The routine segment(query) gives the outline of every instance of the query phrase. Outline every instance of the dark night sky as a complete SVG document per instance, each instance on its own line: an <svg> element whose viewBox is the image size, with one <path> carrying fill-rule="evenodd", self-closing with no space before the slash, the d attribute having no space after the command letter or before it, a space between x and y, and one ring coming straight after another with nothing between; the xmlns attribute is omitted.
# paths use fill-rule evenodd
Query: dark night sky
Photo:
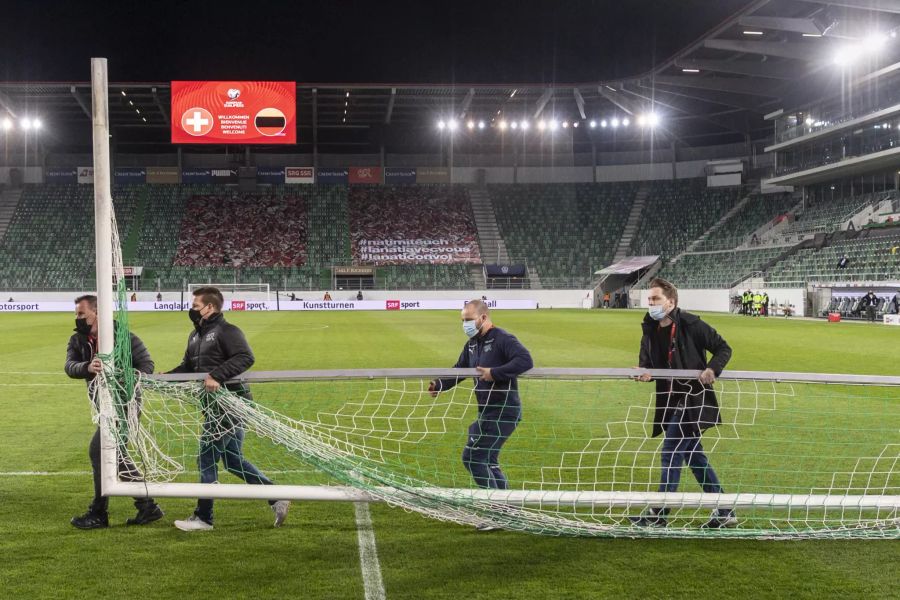
<svg viewBox="0 0 900 600"><path fill-rule="evenodd" d="M318 2L253 0L206 2L131 1L105 2L7 0L0 15L0 79L10 81L87 81L90 56L109 57L111 81L167 81L173 79L291 79L303 82L491 83L495 82L560 83L609 79L643 72L691 42L750 0L607 0L490 2L448 1L434 2L342 1Z"/></svg>

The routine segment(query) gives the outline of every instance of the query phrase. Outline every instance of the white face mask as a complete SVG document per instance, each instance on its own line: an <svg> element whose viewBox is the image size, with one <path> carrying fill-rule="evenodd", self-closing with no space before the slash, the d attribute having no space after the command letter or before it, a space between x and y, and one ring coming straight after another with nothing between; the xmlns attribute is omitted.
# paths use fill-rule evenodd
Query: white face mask
<svg viewBox="0 0 900 600"><path fill-rule="evenodd" d="M667 316L667 312L664 305L653 305L648 308L648 313L653 320L659 321L663 320Z"/></svg>
<svg viewBox="0 0 900 600"><path fill-rule="evenodd" d="M462 323L462 327L465 334L470 338L474 337L478 332L479 328L476 320L464 320Z"/></svg>

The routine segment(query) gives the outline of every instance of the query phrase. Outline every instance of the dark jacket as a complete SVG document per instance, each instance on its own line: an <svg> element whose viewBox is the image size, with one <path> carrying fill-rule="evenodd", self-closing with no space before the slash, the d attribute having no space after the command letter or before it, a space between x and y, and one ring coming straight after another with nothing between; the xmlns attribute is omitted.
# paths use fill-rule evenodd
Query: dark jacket
<svg viewBox="0 0 900 600"><path fill-rule="evenodd" d="M642 324L643 334L641 341L639 365L643 368L664 369L704 370L710 367L718 377L732 356L732 349L715 330L697 316L677 308L669 316L673 321L675 329L674 349L671 364L657 364L658 322L646 315ZM664 424L668 422L679 405L685 407L681 422L687 433L698 435L704 430L722 422L715 394L710 386L701 384L698 380L678 380L656 379L656 401L652 435L657 436L663 432ZM707 363L707 352L713 355Z"/></svg>
<svg viewBox="0 0 900 600"><path fill-rule="evenodd" d="M479 413L483 412L486 406L501 407L519 405L517 377L533 367L533 361L529 352L518 340L515 336L498 327L493 327L483 335L477 335L466 342L454 368L474 368L478 366L490 368L493 382L484 381L475 377L475 387ZM446 378L436 381L438 391L449 390L460 382L463 378Z"/></svg>
<svg viewBox="0 0 900 600"><path fill-rule="evenodd" d="M96 375L87 370L96 353L95 348L96 341L77 331L70 337L67 348L67 356L64 371L70 378L85 379L89 385ZM130 334L131 343L132 367L141 372L147 374L153 373L155 365L145 345L135 334Z"/></svg>
<svg viewBox="0 0 900 600"><path fill-rule="evenodd" d="M861 307L877 306L878 298L875 294L867 294L862 298Z"/></svg>
<svg viewBox="0 0 900 600"><path fill-rule="evenodd" d="M243 332L237 327L227 322L221 312L201 322L190 335L182 363L169 373L207 373L221 384L235 378L249 369L256 361ZM227 384L228 389L250 398L249 390L243 383Z"/></svg>

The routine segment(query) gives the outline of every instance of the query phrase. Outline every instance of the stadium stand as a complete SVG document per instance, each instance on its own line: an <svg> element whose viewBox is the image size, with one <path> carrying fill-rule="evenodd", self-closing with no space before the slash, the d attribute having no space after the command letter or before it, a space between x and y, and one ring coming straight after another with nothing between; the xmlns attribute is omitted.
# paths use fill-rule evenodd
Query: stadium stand
<svg viewBox="0 0 900 600"><path fill-rule="evenodd" d="M352 256L356 263L377 265L481 263L475 222L467 192L463 186L431 185L397 186L367 185L351 187L348 197Z"/></svg>
<svg viewBox="0 0 900 600"><path fill-rule="evenodd" d="M440 184L391 186L281 185L264 194L242 194L214 185L143 184L116 187L113 192L125 263L144 266L143 289L180 289L187 283L267 283L274 289L331 289L331 266L376 263L375 287L386 289L470 289L482 285L471 262L480 262L477 233L466 187ZM512 262L524 262L546 287L589 286L593 272L611 261L638 187L638 182L591 184L491 184L486 188ZM27 185L0 247L0 284L11 289L93 288L93 255L92 185ZM754 197L709 234L700 247L665 265L659 273L682 287L710 288L728 286L767 267L790 248L772 243L732 250L763 224L793 208L790 195L764 195ZM671 259L725 214L740 199L740 188L707 189L701 180L655 183L633 247ZM800 245L767 271L767 280L781 287L819 280L881 281L900 277L897 254L890 254L898 239L874 235L830 243L818 250ZM360 257L359 242L365 240L421 239L444 240L458 251L436 259L412 256L374 261ZM835 228L842 218L888 196L882 193L811 204L790 228L810 233ZM846 255L848 266L840 270L836 263Z"/></svg>
<svg viewBox="0 0 900 600"><path fill-rule="evenodd" d="M315 186L304 185L300 186L279 186L277 194L300 195L306 199L308 208L309 222L307 246L308 250L308 264L317 266L344 265L351 265L348 195L347 187L341 186Z"/></svg>
<svg viewBox="0 0 900 600"><path fill-rule="evenodd" d="M900 233L891 235L872 237L862 237L841 241L818 250L814 247L803 248L776 264L768 271L766 281L773 286L785 287L808 281L837 281L842 282L895 280L900 278ZM848 260L845 267L838 267L839 263L845 256Z"/></svg>
<svg viewBox="0 0 900 600"><path fill-rule="evenodd" d="M13 288L73 289L94 287L93 234L93 185L26 185L20 202L0 247L0 285ZM133 212L139 197L139 191L114 188L115 209L122 239L128 239Z"/></svg>
<svg viewBox="0 0 900 600"><path fill-rule="evenodd" d="M464 264L454 265L425 265L385 266L378 268L376 276L379 287L387 289L470 289L475 287L471 277L469 268Z"/></svg>
<svg viewBox="0 0 900 600"><path fill-rule="evenodd" d="M782 231L786 234L797 233L806 234L820 232L829 232L837 230L840 225L867 206L883 200L888 197L890 193L877 193L822 200L812 201L801 211L797 215L795 220Z"/></svg>
<svg viewBox="0 0 900 600"><path fill-rule="evenodd" d="M351 264L348 188L340 186L276 186L270 194L241 194L213 185L157 184L116 187L113 193L126 264L144 265L144 287L155 288L180 289L187 283L220 282L266 283L278 289L319 289L331 287L330 266ZM86 288L93 287L93 190L91 185L28 185L0 248L0 281L5 287L39 289ZM360 233L450 240L452 245L469 249L452 257L454 261L479 262L477 238L465 189L457 186L407 186L395 189L355 189L357 223L364 229ZM378 288L470 288L473 284L468 266L416 264L411 263L378 270ZM390 228L397 214L404 214L408 226ZM35 236L34 231L50 232L54 235ZM379 221L365 216L379 214Z"/></svg>
<svg viewBox="0 0 900 600"><path fill-rule="evenodd" d="M234 193L229 195L194 195L188 200L183 216L174 263L178 266L192 266L273 267L300 266L306 263L306 235L308 222L305 201L301 197Z"/></svg>
<svg viewBox="0 0 900 600"><path fill-rule="evenodd" d="M684 254L676 262L668 264L660 270L659 275L673 282L679 287L700 289L730 287L754 273L760 272L765 265L786 251L787 247L766 247L755 249L735 251L733 250Z"/></svg>
<svg viewBox="0 0 900 600"><path fill-rule="evenodd" d="M210 186L186 185L147 185L155 194L148 210L135 263L149 265L144 278L154 284L157 277L163 289L179 289L187 282L223 282L266 283L277 289L317 289L330 286L330 278L320 273L320 265L349 264L349 246L346 217L346 189L339 186L276 186L271 196L279 201L284 198L302 198L306 201L309 233L307 243L310 266L243 266L239 268L203 265L177 266L173 264L179 244L179 230L186 205L195 194L221 193L221 189Z"/></svg>
<svg viewBox="0 0 900 600"><path fill-rule="evenodd" d="M796 202L791 194L758 194L751 197L750 201L734 215L708 236L705 241L694 250L703 251L723 250L738 247L747 241L747 237L765 224L779 216L787 214Z"/></svg>
<svg viewBox="0 0 900 600"><path fill-rule="evenodd" d="M664 259L674 257L713 225L739 201L744 191L742 187L717 188L707 188L705 179L698 178L676 181L655 181L639 227L632 244L632 253L640 255L658 254Z"/></svg>
<svg viewBox="0 0 900 600"><path fill-rule="evenodd" d="M495 184L488 187L496 215L497 224L513 262L524 262L530 269L536 269L544 285L552 284L553 280L569 279L573 285L584 285L591 279L593 272L611 262L616 244L621 236L638 184L634 182L595 184Z"/></svg>
<svg viewBox="0 0 900 600"><path fill-rule="evenodd" d="M182 276L171 267L178 245L178 235L183 216L185 204L183 194L188 193L189 187L172 184L133 186L146 188L147 198L140 235L136 251L130 263L149 266L144 275L149 281L159 277L164 288L171 289L179 289L182 284Z"/></svg>

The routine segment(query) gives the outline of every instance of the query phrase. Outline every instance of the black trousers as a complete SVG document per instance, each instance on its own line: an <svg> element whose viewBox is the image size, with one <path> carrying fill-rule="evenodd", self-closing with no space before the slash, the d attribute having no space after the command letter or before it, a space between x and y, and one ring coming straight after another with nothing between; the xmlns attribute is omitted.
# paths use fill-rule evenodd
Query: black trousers
<svg viewBox="0 0 900 600"><path fill-rule="evenodd" d="M94 489L94 498L90 507L91 511L97 513L104 513L108 511L109 498L102 495L101 486L101 436L99 427L92 437L89 447L89 455L92 466ZM142 476L136 465L120 449L118 453L118 473L120 478L126 481L142 481ZM138 511L155 504L153 498L143 497L134 499L134 504Z"/></svg>
<svg viewBox="0 0 900 600"><path fill-rule="evenodd" d="M874 322L876 317L876 307L873 305L868 305L866 308L866 312L868 320L872 322Z"/></svg>

